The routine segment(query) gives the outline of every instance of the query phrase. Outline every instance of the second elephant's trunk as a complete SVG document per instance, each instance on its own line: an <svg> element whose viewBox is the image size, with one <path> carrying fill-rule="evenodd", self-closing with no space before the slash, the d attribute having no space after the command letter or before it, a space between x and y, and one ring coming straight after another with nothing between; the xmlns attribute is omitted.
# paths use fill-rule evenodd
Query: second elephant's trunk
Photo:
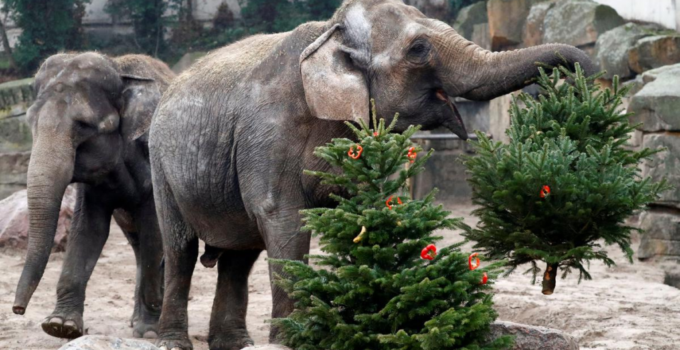
<svg viewBox="0 0 680 350"><path fill-rule="evenodd" d="M43 275L53 244L63 195L73 175L75 152L71 143L68 139L61 142L39 138L34 145L29 165L27 191L29 215L28 248L25 264L17 288L13 310L17 314L23 314L29 302Z"/></svg>

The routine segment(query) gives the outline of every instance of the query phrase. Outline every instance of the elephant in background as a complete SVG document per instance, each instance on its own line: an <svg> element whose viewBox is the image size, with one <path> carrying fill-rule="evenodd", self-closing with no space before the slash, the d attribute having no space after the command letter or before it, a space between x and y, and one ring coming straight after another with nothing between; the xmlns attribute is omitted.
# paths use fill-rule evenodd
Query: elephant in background
<svg viewBox="0 0 680 350"><path fill-rule="evenodd" d="M27 119L31 127L34 141L29 165L27 189L29 214L29 240L26 260L16 293L13 313L23 314L43 275L53 243L61 200L68 184L76 183L76 204L62 270L57 289L57 303L54 311L42 323L43 330L54 337L75 338L84 334L83 316L86 285L108 237L112 214L134 249L137 265L137 280L134 311L132 319L133 336L155 336L162 303L162 242L154 204L148 148L148 132L156 105L175 74L163 63L147 56L129 55L113 58L92 52L77 54L57 54L47 59L36 74L34 86L37 95L36 100L27 112Z"/></svg>
<svg viewBox="0 0 680 350"><path fill-rule="evenodd" d="M155 198L164 241L166 291L160 320L158 345L163 349L192 349L187 330L187 306L192 274L197 260L199 239L210 246L217 261L219 275L209 330L209 344L211 350L240 349L251 344L245 321L248 297L248 274L260 252L266 249L270 258L302 260L309 250L310 234L301 230L300 209L335 205L328 198L333 188L321 184L318 178L303 175L303 169L328 171L328 165L313 155L314 148L338 137L353 137L343 121L369 121L370 98L375 99L378 114L390 122L395 113L401 113L395 131L402 131L412 124L422 125L425 130L445 126L465 140L467 133L452 99L459 96L474 100L488 100L524 87L540 74L535 63L575 65L579 61L588 74L595 72L594 66L586 54L575 47L564 45L546 45L509 52L492 53L465 39L444 23L430 18L399 0L346 0L329 21L306 23L287 33L254 36L213 52L177 78L164 95L153 119L149 141ZM284 317L293 310L293 303L281 289L272 284L273 305L272 318ZM277 330L273 327L269 339L275 343ZM272 266L269 272L271 278L279 267Z"/></svg>

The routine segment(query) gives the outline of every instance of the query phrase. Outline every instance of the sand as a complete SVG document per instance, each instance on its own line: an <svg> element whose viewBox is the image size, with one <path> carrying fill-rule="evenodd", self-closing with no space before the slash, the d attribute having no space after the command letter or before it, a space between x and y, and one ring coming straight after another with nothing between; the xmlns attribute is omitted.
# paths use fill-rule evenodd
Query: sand
<svg viewBox="0 0 680 350"><path fill-rule="evenodd" d="M495 303L502 320L556 328L575 336L583 349L646 349L663 350L680 349L680 290L664 285L662 267L653 262L629 264L621 253L611 248L612 257L620 265L609 269L599 263L592 263L591 270L594 280L579 283L576 275L558 281L556 292L553 296L542 296L540 285L530 285L531 277L518 272L497 281ZM111 234L88 286L84 322L89 334L130 337L129 319L132 312L135 269L133 253L119 228L113 224ZM40 323L54 308L56 297L56 286L64 257L63 252L52 255L43 279L35 293L25 315L19 316L11 313L15 289L23 264L23 252L0 251L0 264L2 274L0 281L0 350L39 350L57 349L67 341L48 336L40 329ZM206 342L210 312L216 283L216 270L204 268L197 263L189 305L190 333L196 350L209 349ZM247 321L250 333L257 344L266 344L269 326L266 322L271 310L271 296L264 252L254 267L249 283L250 299ZM469 214L469 207L452 208L455 216L464 216L469 225L476 221ZM442 232L447 243L459 241L461 237L455 232ZM319 252L315 241L312 246L313 252Z"/></svg>

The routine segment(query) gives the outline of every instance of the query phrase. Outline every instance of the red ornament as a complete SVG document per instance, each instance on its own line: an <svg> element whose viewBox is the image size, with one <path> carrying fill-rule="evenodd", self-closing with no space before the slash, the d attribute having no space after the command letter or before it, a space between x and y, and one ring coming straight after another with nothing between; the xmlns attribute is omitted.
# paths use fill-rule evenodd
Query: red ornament
<svg viewBox="0 0 680 350"><path fill-rule="evenodd" d="M550 194L551 192L551 190L549 186L545 185L546 186L543 186L540 192L540 198L544 198Z"/></svg>
<svg viewBox="0 0 680 350"><path fill-rule="evenodd" d="M415 147L412 147L408 150L407 157L410 161L410 163L414 163L417 157L417 152L415 152Z"/></svg>
<svg viewBox="0 0 680 350"><path fill-rule="evenodd" d="M478 253L474 253L469 256L469 268L471 271L477 269L480 265L480 260L478 256ZM476 264L473 265L473 258L476 258Z"/></svg>
<svg viewBox="0 0 680 350"><path fill-rule="evenodd" d="M484 272L481 284L484 285L486 285L488 281L488 276L486 272Z"/></svg>
<svg viewBox="0 0 680 350"><path fill-rule="evenodd" d="M374 137L378 137L379 135L378 131L375 131L373 134Z"/></svg>
<svg viewBox="0 0 680 350"><path fill-rule="evenodd" d="M386 202L385 202L387 207L391 210L392 210L392 206L391 204L393 201L393 196L390 196ZM397 201L399 205L402 205L403 203L399 196L398 198L397 196Z"/></svg>
<svg viewBox="0 0 680 350"><path fill-rule="evenodd" d="M354 149L355 146L351 146L348 152L348 156L353 159L359 159L363 151L363 147L360 145L356 145L357 151L355 154Z"/></svg>
<svg viewBox="0 0 680 350"><path fill-rule="evenodd" d="M427 260L432 260L436 257L437 253L437 249L435 245L431 244L427 246L421 251L421 258Z"/></svg>

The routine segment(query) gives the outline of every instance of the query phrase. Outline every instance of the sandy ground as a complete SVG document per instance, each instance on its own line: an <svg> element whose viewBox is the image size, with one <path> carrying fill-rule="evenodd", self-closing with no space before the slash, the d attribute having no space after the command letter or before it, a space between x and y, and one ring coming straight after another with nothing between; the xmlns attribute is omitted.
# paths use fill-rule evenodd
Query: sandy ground
<svg viewBox="0 0 680 350"><path fill-rule="evenodd" d="M612 255L620 266L610 269L596 262L590 267L594 281L584 281L579 285L576 275L559 280L555 295L547 297L540 293L540 285L530 285L530 276L516 273L497 282L495 302L500 319L561 329L575 336L583 349L646 349L663 350L680 349L680 290L662 284L663 271L653 263L628 264L621 253L612 248ZM84 321L89 334L112 335L128 338L133 333L127 324L132 311L135 270L133 252L118 227L114 225L111 234L88 287ZM23 253L4 251L0 253L0 349L9 350L57 349L66 342L42 333L40 322L54 309L56 285L63 260L63 253L53 254L44 277L24 316L13 315L11 311L15 287L23 266ZM206 342L209 318L216 281L216 271L197 264L189 307L191 335L197 350L208 349ZM269 327L267 323L271 308L271 298L264 252L255 266L249 281L250 299L247 325L256 344L266 344ZM467 207L453 208L454 216L464 216L469 224L475 223ZM459 241L460 237L454 232L443 232L447 243ZM316 241L311 248L318 252Z"/></svg>

